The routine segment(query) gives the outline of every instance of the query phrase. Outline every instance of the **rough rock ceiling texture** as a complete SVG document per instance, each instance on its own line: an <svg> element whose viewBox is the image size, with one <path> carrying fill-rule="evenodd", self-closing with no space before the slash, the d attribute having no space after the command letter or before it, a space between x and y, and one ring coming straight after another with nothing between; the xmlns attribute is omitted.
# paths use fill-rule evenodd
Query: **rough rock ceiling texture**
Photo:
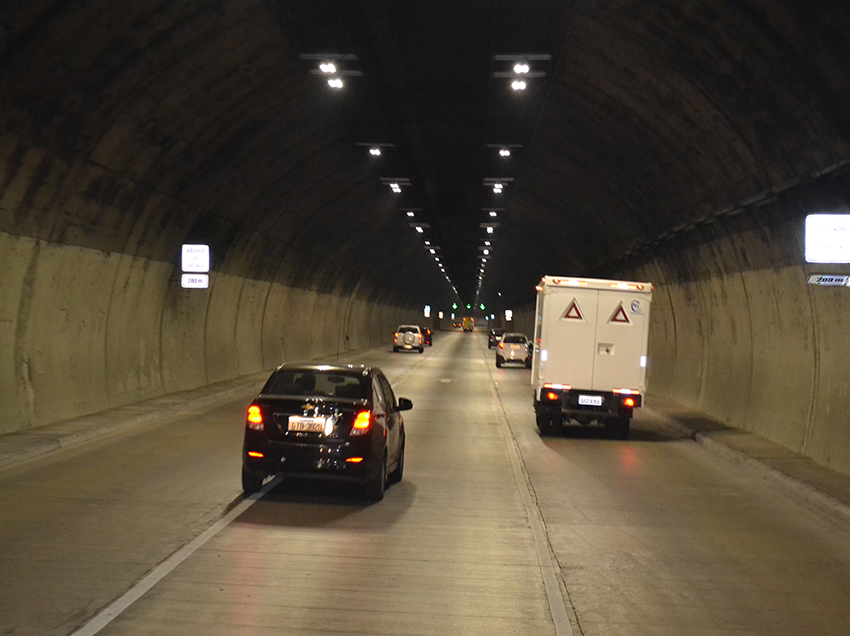
<svg viewBox="0 0 850 636"><path fill-rule="evenodd" d="M32 0L0 3L0 82L3 131L32 145L2 144L7 171L32 173L25 208L0 210L0 231L173 262L181 241L212 243L217 267L233 273L345 293L363 289L371 298L412 305L450 301L455 295L423 241L431 241L463 303L475 299L485 238L493 241L478 299L493 307L528 303L541 274L610 274L632 259L644 258L695 224L748 205L750 198L787 190L846 160L850 117L850 6L845 2L678 0L393 1L279 0L83 2ZM317 65L334 57L346 86L332 90ZM529 62L526 91L511 91L513 57ZM367 143L384 143L380 158L369 156ZM494 235L484 233L492 210L497 213ZM394 195L387 184L400 177L403 192ZM492 180L506 184L502 195L493 193ZM510 159L498 156L500 145L511 146ZM419 235L410 222L427 224Z"/></svg>

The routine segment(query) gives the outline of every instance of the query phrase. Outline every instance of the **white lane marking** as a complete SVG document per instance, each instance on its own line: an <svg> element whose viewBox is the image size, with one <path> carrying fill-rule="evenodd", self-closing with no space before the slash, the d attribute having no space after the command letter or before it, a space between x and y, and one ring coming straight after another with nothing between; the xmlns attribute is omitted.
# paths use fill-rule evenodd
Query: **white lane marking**
<svg viewBox="0 0 850 636"><path fill-rule="evenodd" d="M560 585L558 575L560 568L556 563L544 524L542 515L530 490L522 464L517 443L510 428L489 364L486 364L491 381L490 388L495 400L499 406L498 413L501 428L506 441L516 482L522 499L531 528L540 569L555 630L556 636L574 636L566 606L569 601Z"/></svg>
<svg viewBox="0 0 850 636"><path fill-rule="evenodd" d="M157 566L141 579L125 593L97 614L87 623L77 630L71 633L70 636L93 636L99 632L151 589L160 581L251 506L260 498L279 483L280 479L274 479L263 487L260 492L249 496L194 539L178 550Z"/></svg>

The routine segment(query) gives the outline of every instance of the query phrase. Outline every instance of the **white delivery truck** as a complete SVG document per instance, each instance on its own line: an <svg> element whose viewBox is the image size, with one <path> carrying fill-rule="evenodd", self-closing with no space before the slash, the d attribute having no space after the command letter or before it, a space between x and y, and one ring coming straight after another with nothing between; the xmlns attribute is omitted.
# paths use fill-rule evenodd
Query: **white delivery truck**
<svg viewBox="0 0 850 636"><path fill-rule="evenodd" d="M623 439L627 437L634 408L641 406L645 388L649 316L653 288L651 283L580 278L545 276L538 287L532 368L536 420L541 434L551 434L572 420L582 424L598 423L605 426L608 437Z"/></svg>

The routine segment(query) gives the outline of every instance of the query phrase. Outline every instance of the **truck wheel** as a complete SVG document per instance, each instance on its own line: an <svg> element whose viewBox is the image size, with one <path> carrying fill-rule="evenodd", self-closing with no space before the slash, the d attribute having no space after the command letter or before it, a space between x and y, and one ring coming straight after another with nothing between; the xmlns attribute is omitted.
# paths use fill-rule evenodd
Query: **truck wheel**
<svg viewBox="0 0 850 636"><path fill-rule="evenodd" d="M396 353L399 351L399 348L394 346L393 348L393 352Z"/></svg>
<svg viewBox="0 0 850 636"><path fill-rule="evenodd" d="M553 416L545 414L538 414L536 417L537 426L542 436L543 435L551 435L553 432Z"/></svg>
<svg viewBox="0 0 850 636"><path fill-rule="evenodd" d="M626 440L628 436L630 425L630 418L627 416L613 417L605 422L606 436L610 439Z"/></svg>
<svg viewBox="0 0 850 636"><path fill-rule="evenodd" d="M418 350L420 354L421 353L424 353L424 346L420 346Z"/></svg>

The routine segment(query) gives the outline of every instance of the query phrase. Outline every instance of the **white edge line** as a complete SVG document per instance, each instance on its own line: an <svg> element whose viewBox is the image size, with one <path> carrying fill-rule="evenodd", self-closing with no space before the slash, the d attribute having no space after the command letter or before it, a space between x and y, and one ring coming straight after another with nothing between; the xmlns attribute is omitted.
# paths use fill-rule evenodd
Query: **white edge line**
<svg viewBox="0 0 850 636"><path fill-rule="evenodd" d="M155 567L126 592L97 614L87 623L68 636L93 636L98 633L112 621L150 590L160 581L251 506L277 484L279 480L272 480L258 493L248 497L188 543L173 553L165 560Z"/></svg>

